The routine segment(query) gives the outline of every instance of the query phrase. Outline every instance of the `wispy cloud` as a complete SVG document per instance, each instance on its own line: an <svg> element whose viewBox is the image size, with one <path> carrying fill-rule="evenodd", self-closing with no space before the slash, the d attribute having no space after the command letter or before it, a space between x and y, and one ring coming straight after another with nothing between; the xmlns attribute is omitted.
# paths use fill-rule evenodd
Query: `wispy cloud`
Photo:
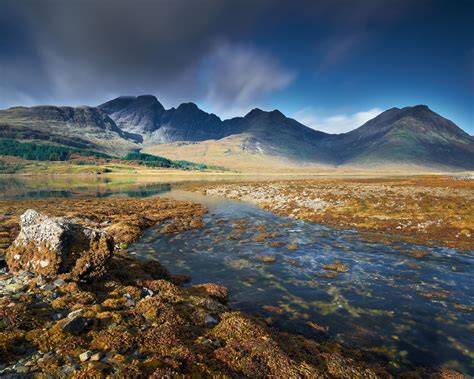
<svg viewBox="0 0 474 379"><path fill-rule="evenodd" d="M218 45L211 55L205 59L203 66L203 79L206 90L205 98L207 104L212 111L226 117L241 115L242 110L256 105L264 96L287 87L295 79L295 73L286 68L269 53L261 51L251 47L242 45L233 45L226 43Z"/></svg>
<svg viewBox="0 0 474 379"><path fill-rule="evenodd" d="M383 110L379 108L373 108L366 111L362 111L350 114L338 114L327 117L321 117L313 108L309 107L296 112L293 116L294 118L303 124L314 129L330 133L342 133L347 132L356 128L383 112Z"/></svg>

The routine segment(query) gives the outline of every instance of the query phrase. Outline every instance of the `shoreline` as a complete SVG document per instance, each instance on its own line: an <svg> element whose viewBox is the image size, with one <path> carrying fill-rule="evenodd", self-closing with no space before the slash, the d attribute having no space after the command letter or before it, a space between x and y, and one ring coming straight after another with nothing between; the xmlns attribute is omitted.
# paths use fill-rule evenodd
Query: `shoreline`
<svg viewBox="0 0 474 379"><path fill-rule="evenodd" d="M218 196L251 203L279 215L343 229L355 229L359 232L368 234L380 242L386 241L401 240L428 246L435 244L466 251L474 249L474 180L460 180L442 175L406 176L399 177L321 178L317 179L252 181L237 181L230 183L193 183L185 185L185 189L208 195Z"/></svg>
<svg viewBox="0 0 474 379"><path fill-rule="evenodd" d="M268 327L260 320L229 309L225 306L226 290L213 283L201 288L180 286L187 278L172 275L156 261L139 262L118 248L104 278L94 283L78 283L68 280L60 288L53 283L62 276L47 278L21 274L14 277L2 275L3 280L12 281L21 288L20 292L4 295L0 308L9 324L0 333L4 357L22 358L13 346L32 346L51 353L46 359L43 353L28 353L19 368L30 367L45 373L60 373L64 366L69 370L67 374L94 373L100 376L113 372L123 375L130 373L165 375L169 373L208 376L219 374L257 376L275 375L308 376L329 373L337 377L372 377L387 376L394 369L385 358L330 342L326 343L294 335ZM154 198L145 200L115 199L67 199L48 204L47 200L34 200L0 203L3 214L9 213L10 225L14 224L15 218L27 208L34 207L51 215L75 217L75 221L87 226L107 227L116 244L123 248L141 235L142 231L156 223L163 224L162 233L201 227L200 220L205 211L202 206L188 202ZM65 317L54 319L60 311L68 315L80 309L81 317L91 320L92 326L77 336L64 331L63 324ZM417 375L451 373L447 370L438 371L420 368L415 371ZM90 350L100 358L96 361L80 359L80 355ZM145 215L145 219L136 216L141 211ZM150 297L142 288L153 291ZM135 350L143 359L137 361Z"/></svg>

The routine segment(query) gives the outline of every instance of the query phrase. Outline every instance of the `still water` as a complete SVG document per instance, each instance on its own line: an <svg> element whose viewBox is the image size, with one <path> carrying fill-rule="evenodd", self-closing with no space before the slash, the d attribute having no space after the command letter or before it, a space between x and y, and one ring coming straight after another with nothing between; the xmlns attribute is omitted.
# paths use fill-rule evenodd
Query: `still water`
<svg viewBox="0 0 474 379"><path fill-rule="evenodd" d="M474 371L474 315L468 308L474 306L474 252L460 253L453 249L412 245L400 242L382 243L352 230L337 230L320 225L278 216L249 204L186 192L169 183L125 184L117 185L77 183L69 188L21 185L21 181L14 183L16 190L10 193L9 198L65 196L163 196L200 202L208 207L204 228L173 234L160 234L156 228L149 229L139 241L127 249L136 256L149 259L157 259L175 273L190 274L193 283L216 282L230 288L230 307L266 318L269 323L287 330L322 339L334 339L348 345L360 346L390 355L397 365L442 365L471 375ZM337 273L326 270L321 266L335 262L343 263L349 271ZM276 258L275 262L262 262L261 256ZM0 180L0 189L12 186Z"/></svg>

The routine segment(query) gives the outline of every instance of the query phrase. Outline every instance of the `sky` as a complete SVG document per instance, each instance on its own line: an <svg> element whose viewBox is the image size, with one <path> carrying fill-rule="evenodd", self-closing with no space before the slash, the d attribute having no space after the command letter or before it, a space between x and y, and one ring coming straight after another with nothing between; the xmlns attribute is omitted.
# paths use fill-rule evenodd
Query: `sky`
<svg viewBox="0 0 474 379"><path fill-rule="evenodd" d="M55 104L60 105L97 105L121 95L155 94L166 108L190 101L224 119L245 114L256 107L268 110L277 109L310 127L332 133L341 133L355 128L389 108L426 104L434 111L451 120L472 135L474 130L474 1L468 0L147 0L0 0L0 108L21 105Z"/></svg>

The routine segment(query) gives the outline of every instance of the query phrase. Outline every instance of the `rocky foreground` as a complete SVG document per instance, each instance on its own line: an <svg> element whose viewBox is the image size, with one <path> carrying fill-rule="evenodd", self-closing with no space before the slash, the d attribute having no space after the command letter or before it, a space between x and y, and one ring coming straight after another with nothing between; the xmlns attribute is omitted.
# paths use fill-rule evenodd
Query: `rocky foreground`
<svg viewBox="0 0 474 379"><path fill-rule="evenodd" d="M29 209L31 202L1 202L2 242L6 245L5 260L8 267L1 268L0 281L0 377L95 377L160 377L185 374L195 377L225 376L230 377L354 377L363 378L390 377L394 373L389 362L382 357L375 357L358 350L350 350L333 343L324 343L289 334L270 328L264 322L227 308L227 289L216 284L205 284L183 287L190 278L173 275L156 261L140 261L127 254L127 244L139 237L144 228L157 225L160 234L202 227L202 217L206 210L200 205L161 199L137 200L115 199L88 199L82 200L34 201L36 210ZM454 372L419 369L398 375L406 377L460 377Z"/></svg>
<svg viewBox="0 0 474 379"><path fill-rule="evenodd" d="M466 250L474 250L474 182L468 177L421 176L405 178L375 178L355 179L347 178L273 181L263 182L207 183L190 187L205 194L221 196L232 199L246 201L281 215L347 229L356 228L362 232L368 232L367 237L384 241L393 238L414 243L438 245Z"/></svg>

